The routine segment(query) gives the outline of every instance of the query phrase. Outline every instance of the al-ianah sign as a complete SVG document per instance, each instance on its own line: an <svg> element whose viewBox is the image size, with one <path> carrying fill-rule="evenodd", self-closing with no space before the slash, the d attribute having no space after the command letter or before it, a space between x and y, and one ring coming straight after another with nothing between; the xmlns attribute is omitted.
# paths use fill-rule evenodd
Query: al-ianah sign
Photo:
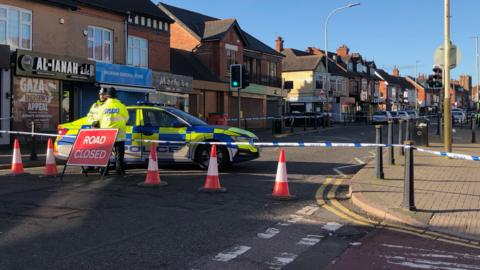
<svg viewBox="0 0 480 270"><path fill-rule="evenodd" d="M95 82L95 63L86 59L79 59L67 57L63 57L45 54L36 53L28 51L17 50L16 61L16 75L21 76L29 76L40 77L63 80L67 80L91 82Z"/></svg>

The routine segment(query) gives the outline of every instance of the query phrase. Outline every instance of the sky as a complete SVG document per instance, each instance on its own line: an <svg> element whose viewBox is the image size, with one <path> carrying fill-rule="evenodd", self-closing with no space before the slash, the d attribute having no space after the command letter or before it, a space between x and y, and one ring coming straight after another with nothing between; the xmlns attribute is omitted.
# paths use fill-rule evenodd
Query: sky
<svg viewBox="0 0 480 270"><path fill-rule="evenodd" d="M416 63L418 73L432 74L433 56L436 48L444 42L444 0L298 0L294 1L280 0L162 0L161 2L221 19L236 18L242 28L274 49L276 36L280 36L285 40L284 47L305 50L309 45L324 49L324 21L328 14L335 9L358 1L361 5L340 11L331 17L328 24L328 51L335 51L340 45L345 44L349 47L351 52L358 52L368 60L374 60L378 68L382 68L391 73L394 66L398 67L401 75L414 75ZM477 84L475 54L475 36L480 36L480 21L478 17L480 6L480 0L451 0L451 41L460 49L461 55L460 62L452 72L452 79L462 74L471 74L473 84Z"/></svg>

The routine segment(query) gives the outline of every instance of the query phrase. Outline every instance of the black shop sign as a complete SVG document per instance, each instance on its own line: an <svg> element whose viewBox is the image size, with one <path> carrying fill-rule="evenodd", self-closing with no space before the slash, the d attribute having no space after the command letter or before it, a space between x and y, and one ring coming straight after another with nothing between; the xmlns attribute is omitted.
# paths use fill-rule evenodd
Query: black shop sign
<svg viewBox="0 0 480 270"><path fill-rule="evenodd" d="M63 57L46 54L35 53L28 51L17 50L16 59L16 76L30 76L48 78L62 80L80 81L87 82L95 82L95 62L84 59L80 59L68 57Z"/></svg>

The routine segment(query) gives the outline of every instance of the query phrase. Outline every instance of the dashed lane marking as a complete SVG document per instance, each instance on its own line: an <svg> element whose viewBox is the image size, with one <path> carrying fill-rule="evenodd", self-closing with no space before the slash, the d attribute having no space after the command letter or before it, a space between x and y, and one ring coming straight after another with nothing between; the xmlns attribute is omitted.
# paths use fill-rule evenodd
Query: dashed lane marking
<svg viewBox="0 0 480 270"><path fill-rule="evenodd" d="M360 159L356 157L353 159L359 163L359 164L363 165L366 163Z"/></svg>
<svg viewBox="0 0 480 270"><path fill-rule="evenodd" d="M257 236L260 238L265 239L269 239L273 237L279 233L280 233L280 230L275 228L269 228L263 233L257 233Z"/></svg>
<svg viewBox="0 0 480 270"><path fill-rule="evenodd" d="M312 246L316 244L321 241L321 239L325 236L319 235L306 235L308 236L303 238L298 242L295 244L299 245Z"/></svg>
<svg viewBox="0 0 480 270"><path fill-rule="evenodd" d="M227 262L241 255L251 249L251 247L247 246L236 246L217 254L213 259L214 261Z"/></svg>
<svg viewBox="0 0 480 270"><path fill-rule="evenodd" d="M323 226L322 225L322 229L332 232L337 230L343 226L344 225L334 222L329 222Z"/></svg>
<svg viewBox="0 0 480 270"><path fill-rule="evenodd" d="M268 266L269 264L269 269L280 269L282 268L296 259L297 255L292 253L284 252L285 253L281 253L281 255L273 258L273 261L267 262L266 263Z"/></svg>
<svg viewBox="0 0 480 270"><path fill-rule="evenodd" d="M319 208L319 207L315 205L313 206L307 206L301 209L296 212L297 214L302 215L309 216L316 212Z"/></svg>

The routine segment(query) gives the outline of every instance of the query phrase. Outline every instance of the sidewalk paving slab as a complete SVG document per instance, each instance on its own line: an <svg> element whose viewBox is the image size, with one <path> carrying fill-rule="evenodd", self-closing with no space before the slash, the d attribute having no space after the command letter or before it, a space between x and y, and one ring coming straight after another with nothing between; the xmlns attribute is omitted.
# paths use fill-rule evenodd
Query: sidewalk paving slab
<svg viewBox="0 0 480 270"><path fill-rule="evenodd" d="M384 161L385 180L376 180L375 160L371 161L352 178L350 187L352 196L352 202L369 213L383 219L407 224L472 240L480 241L480 162L476 161L450 159L414 151L414 157L415 161L414 178L415 201L416 211L410 211L402 206L404 193L404 157L395 156L396 165L389 165ZM467 143L465 141L454 144L454 152L473 155L480 155L480 144ZM443 151L442 145L435 138L428 149ZM460 135L468 135L468 131L459 131Z"/></svg>

